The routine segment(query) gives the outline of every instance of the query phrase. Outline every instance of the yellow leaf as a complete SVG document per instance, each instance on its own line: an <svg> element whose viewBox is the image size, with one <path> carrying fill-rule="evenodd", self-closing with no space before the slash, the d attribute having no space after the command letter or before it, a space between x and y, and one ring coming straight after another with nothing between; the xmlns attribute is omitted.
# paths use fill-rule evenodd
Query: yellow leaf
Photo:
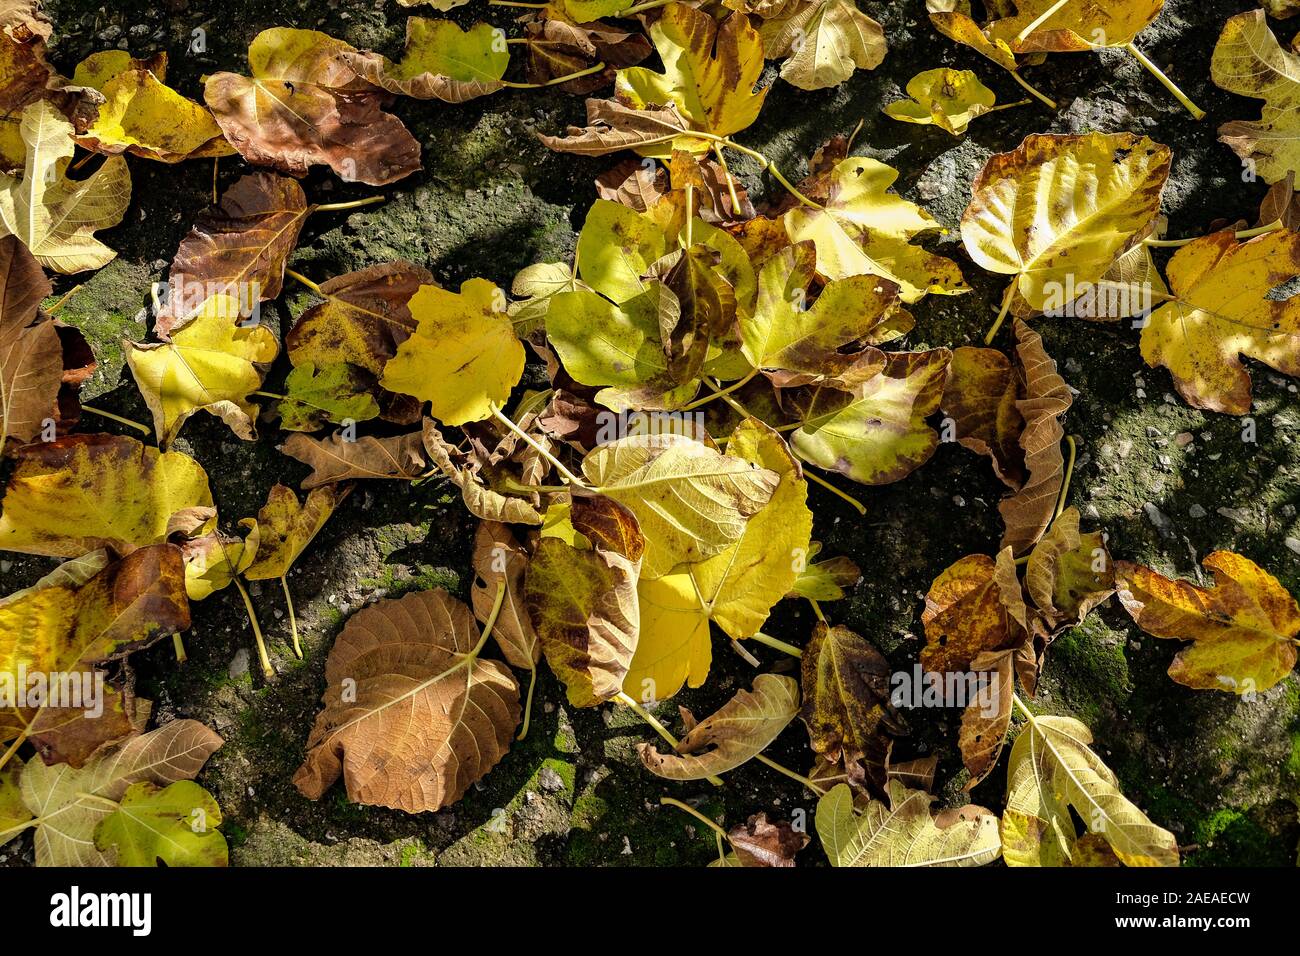
<svg viewBox="0 0 1300 956"><path fill-rule="evenodd" d="M882 26L860 10L855 0L811 0L783 10L779 16L766 18L760 28L765 56L771 59L786 58L779 75L799 89L814 90L836 86L848 79L856 69L875 69L888 51Z"/></svg>
<svg viewBox="0 0 1300 956"><path fill-rule="evenodd" d="M285 485L277 483L270 489L267 502L259 511L256 523L260 533L260 543L256 551L256 559L242 571L249 581L285 577L299 555L305 550L350 490L347 486L329 485L314 489L307 494L305 502L300 503L295 493Z"/></svg>
<svg viewBox="0 0 1300 956"><path fill-rule="evenodd" d="M1091 135L1029 135L1017 150L992 156L972 185L972 198L961 223L963 243L973 260L988 271L1015 276L1015 291L1037 312L1062 303L1062 290L1095 285L1159 213L1161 193L1170 170L1171 154L1167 147L1129 133Z"/></svg>
<svg viewBox="0 0 1300 956"><path fill-rule="evenodd" d="M190 158L230 155L235 152L206 108L176 92L163 83L167 61L165 52L152 61L137 61L124 51L112 50L94 54L79 64L74 73L74 82L98 90L105 98L95 121L77 141L83 147L110 154L127 153L172 164Z"/></svg>
<svg viewBox="0 0 1300 956"><path fill-rule="evenodd" d="M1141 352L1148 365L1168 368L1179 393L1194 407L1236 415L1248 415L1252 405L1251 375L1240 359L1243 354L1290 376L1300 376L1300 300L1270 298L1270 291L1300 274L1300 234L1287 230L1274 231L1243 243L1229 229L1200 238L1177 251L1167 269L1174 299L1152 312L1141 334Z"/></svg>
<svg viewBox="0 0 1300 956"><path fill-rule="evenodd" d="M195 460L180 452L162 452L130 438L94 434L71 436L54 442L28 445L19 453L19 462L9 480L0 517L0 550L74 558L101 547L109 547L121 554L166 540L172 532L202 533L210 528L214 512L206 474Z"/></svg>
<svg viewBox="0 0 1300 956"><path fill-rule="evenodd" d="M1072 857L1076 835L1071 806L1091 832L1103 836L1117 855L1127 866L1178 866L1178 848L1173 834L1155 825L1119 791L1116 776L1089 747L1093 737L1087 727L1071 717L1043 716L1031 718L1012 746L1008 775L1008 796L1003 821L1008 840L1004 852L1008 866L1055 866Z"/></svg>
<svg viewBox="0 0 1300 956"><path fill-rule="evenodd" d="M501 89L505 85L501 82L510 60L504 36L499 28L480 22L466 31L452 21L410 17L407 21L405 53L399 64L377 53L344 53L343 58L360 76L390 92L422 99L437 99L452 103L460 103Z"/></svg>
<svg viewBox="0 0 1300 956"><path fill-rule="evenodd" d="M615 89L618 98L640 110L673 103L691 128L717 136L728 136L749 127L757 117L768 91L753 91L763 69L764 57L761 39L745 15L732 13L720 25L711 16L682 3L670 3L650 28L650 36L663 61L665 70L662 75L642 66L618 70ZM700 153L711 149L711 142L684 134L668 142L636 146L638 152L646 156L669 156L673 148Z"/></svg>
<svg viewBox="0 0 1300 956"><path fill-rule="evenodd" d="M1169 667L1169 675L1180 684L1198 689L1219 690L1240 695L1266 691L1285 678L1297 662L1297 638L1300 634L1300 606L1273 576L1243 556L1218 550L1201 562L1214 575L1215 587L1203 588L1186 581L1169 579L1150 569L1127 562L1117 562L1116 579L1120 600L1138 626L1155 637L1194 641L1179 652Z"/></svg>
<svg viewBox="0 0 1300 956"><path fill-rule="evenodd" d="M698 561L717 554L742 537L748 519L770 501L780 481L778 474L739 458L723 455L699 441L673 433L634 435L601 445L583 460L583 473L597 491L618 501L634 513L646 538L646 550L641 572L644 578L658 578L668 573L678 564Z"/></svg>
<svg viewBox="0 0 1300 956"><path fill-rule="evenodd" d="M888 782L889 805L872 799L862 814L855 811L853 794L848 784L838 784L819 799L816 812L816 829L832 865L839 867L936 866L958 867L981 866L993 861L1001 853L998 818L982 807L968 806L933 817L929 809L935 798L922 790L910 790L896 779Z"/></svg>
<svg viewBox="0 0 1300 956"><path fill-rule="evenodd" d="M1273 183L1285 179L1288 172L1300 172L1300 123L1297 119L1297 108L1300 104L1300 56L1282 46L1268 25L1263 10L1253 10L1234 16L1227 21L1214 49L1211 65L1211 75L1216 85L1230 92L1263 100L1262 114L1258 121L1236 121L1223 124L1219 129L1220 139L1251 165L1266 182Z"/></svg>
<svg viewBox="0 0 1300 956"><path fill-rule="evenodd" d="M185 563L185 588L190 601L202 601L213 593L227 587L252 564L260 547L260 528L255 519L243 519L238 523L247 531L244 538L217 532L188 540L181 546Z"/></svg>
<svg viewBox="0 0 1300 956"><path fill-rule="evenodd" d="M223 295L211 296L188 324L173 333L171 343L126 343L128 364L154 419L154 427L161 447L172 443L183 423L198 410L206 411L224 420L241 439L254 441L257 406L248 400L249 393L260 388L263 373L255 366L272 363L279 349L273 333L261 324L250 328L235 324L240 311L236 299Z"/></svg>
<svg viewBox="0 0 1300 956"><path fill-rule="evenodd" d="M459 294L433 286L421 286L409 301L409 310L418 323L412 335L398 346L395 356L386 363L380 382L385 388L431 402L430 415L447 425L458 425L490 417L492 404L503 405L523 373L526 355L505 309L506 298L500 289L487 280L475 278L463 283Z"/></svg>
<svg viewBox="0 0 1300 956"><path fill-rule="evenodd" d="M996 19L985 30L992 40L1005 42L1017 52L1062 52L1083 51L1126 46L1159 15L1165 0L1070 0L1062 6L1055 0L1015 0L1015 15ZM1017 37L1053 6L1060 7L1021 40Z"/></svg>
<svg viewBox="0 0 1300 956"><path fill-rule="evenodd" d="M913 99L886 104L884 113L897 120L923 125L935 125L956 136L964 135L972 119L994 110L996 97L978 78L973 71L943 68L921 72L908 81L905 92Z"/></svg>
<svg viewBox="0 0 1300 956"><path fill-rule="evenodd" d="M94 232L120 223L130 201L131 187L126 161L120 156L111 156L89 178L73 182L64 175L75 149L72 124L48 102L41 100L25 108L20 129L26 148L25 168L21 179L0 173L0 237L12 234L21 240L43 266L62 273L74 273L105 266L117 253L93 237Z"/></svg>
<svg viewBox="0 0 1300 956"><path fill-rule="evenodd" d="M940 224L923 209L887 191L899 175L896 170L875 160L852 156L838 163L831 174L829 195L824 208L798 206L785 213L784 220L791 242L810 240L816 245L818 273L832 280L870 273L890 280L899 285L902 302L913 303L928 293L952 295L969 291L955 262L908 243L919 234L940 229Z"/></svg>
<svg viewBox="0 0 1300 956"><path fill-rule="evenodd" d="M693 688L701 686L707 677L711 662L711 640L708 615L701 607L699 596L688 572L676 572L654 579L642 579L637 583L636 594L640 616L640 630L635 651L622 684L624 692L635 699L659 701L671 698L686 684Z"/></svg>

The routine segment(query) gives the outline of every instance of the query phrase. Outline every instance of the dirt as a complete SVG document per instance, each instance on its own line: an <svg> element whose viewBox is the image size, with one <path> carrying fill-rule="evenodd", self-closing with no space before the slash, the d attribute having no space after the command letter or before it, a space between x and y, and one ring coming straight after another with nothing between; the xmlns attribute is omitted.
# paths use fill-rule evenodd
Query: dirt
<svg viewBox="0 0 1300 956"><path fill-rule="evenodd" d="M570 709L553 677L541 675L530 736L458 805L435 814L412 815L350 804L338 786L313 803L289 784L322 692L324 659L347 614L371 600L438 585L465 599L472 519L445 485L378 482L352 494L290 576L308 655L295 661L279 589L254 587L254 600L278 674L272 682L248 674L249 626L237 594L224 591L195 606L188 663L178 667L168 641L134 657L138 691L156 699L159 719L189 716L211 724L227 741L199 778L221 801L234 864L698 864L714 857L712 834L657 799L669 792L732 826L756 811L812 819L814 799L798 785L756 764L731 773L725 786L661 784L639 768L633 748L649 731L626 711ZM863 0L862 8L884 23L891 49L884 65L833 90L805 94L776 79L759 123L739 136L796 178L819 143L864 121L853 150L899 167L898 191L924 205L952 231L928 245L961 261L974 294L923 299L907 347L974 344L995 314L1003 280L982 273L961 251L955 229L980 165L1032 132L1134 131L1170 145L1176 159L1164 202L1171 236L1196 236L1225 221L1254 220L1265 185L1245 180L1238 159L1215 139L1220 122L1257 115L1257 103L1221 92L1209 82L1209 55L1223 20L1252 3L1173 0L1137 43L1210 114L1199 124L1123 51L1056 56L1026 76L1061 103L1055 114L1036 103L978 118L965 138L889 120L879 111L917 70L940 66L974 69L1004 103L1022 98L1022 91L998 68L934 33L921 3ZM1081 448L1069 496L1118 556L1196 578L1199 559L1221 547L1244 553L1300 594L1300 557L1283 543L1300 535L1300 407L1295 384L1253 364L1255 441L1243 441L1243 419L1195 412L1174 396L1168 374L1144 367L1132 327L1043 318L1036 325L1077 396L1065 424ZM1113 603L1055 643L1048 659L1039 706L1087 721L1126 794L1184 844L1189 865L1293 863L1300 834L1300 683L1294 675L1253 701L1179 687L1164 674L1177 645L1143 636ZM426 265L445 286L479 275L505 286L522 266L571 256L596 175L613 162L551 154L534 137L582 119L581 99L546 91L511 91L460 106L400 100L394 108L424 145L424 171L384 191L386 203L347 215L323 213L310 219L291 267L317 280L399 256ZM816 538L860 563L866 579L828 613L874 641L898 668L910 668L921 645L920 598L938 571L965 554L992 552L999 534L999 487L985 463L948 444L926 466L895 486L855 490L869 507L866 518L815 488ZM244 67L247 43L270 26L312 27L391 55L400 49L406 11L392 3L171 2L165 15L143 0L96 8L80 0L52 0L56 63L67 73L87 52L127 42L135 55L167 50L173 86L199 97L201 74ZM135 200L124 224L102 235L121 255L99 274L58 281L57 295L84 281L61 315L88 332L102 364L86 395L96 405L144 422L148 414L122 362L120 340L144 335L149 290L213 188L208 161L171 166L132 160ZM196 416L176 444L206 466L226 524L255 512L276 480L296 485L307 469L276 453L276 426L264 422L259 443L240 443L215 418ZM942 800L964 803L954 712L916 713L898 755L939 754ZM755 671L718 638L710 681L658 709L671 725L679 702L705 714L751 680ZM797 645L806 641L811 613L786 601L766 630ZM314 201L338 201L377 193L315 173L303 183ZM291 284L263 313L280 333L309 301L303 289ZM777 742L774 757L801 770L809 760L804 730L796 723ZM2 563L5 593L32 582L51 563L21 558ZM756 197L780 188L749 161L733 167ZM976 802L999 808L1006 778L999 770L971 794ZM509 28L510 16L476 3L451 15L463 24L482 18ZM30 862L30 837L0 849L0 862ZM219 164L222 188L247 170L237 158ZM793 660L756 647L765 668L791 669ZM283 380L282 362L267 381L271 391ZM800 862L825 862L814 844ZM187 52L197 30L207 51Z"/></svg>

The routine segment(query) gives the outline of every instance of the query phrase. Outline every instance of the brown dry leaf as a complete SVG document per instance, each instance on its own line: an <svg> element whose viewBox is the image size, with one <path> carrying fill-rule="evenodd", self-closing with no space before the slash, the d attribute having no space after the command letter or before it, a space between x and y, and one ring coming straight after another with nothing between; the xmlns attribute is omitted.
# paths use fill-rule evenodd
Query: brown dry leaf
<svg viewBox="0 0 1300 956"><path fill-rule="evenodd" d="M1047 355L1040 336L1020 320L1016 320L1017 356L1024 375L1024 397L1016 401L1016 407L1025 424L1019 438L1027 474L1024 484L1017 492L1000 503L999 510L1006 526L1000 546L1011 548L1016 555L1023 554L1039 540L1052 522L1064 480L1064 459L1061 446L1065 433L1059 418L1072 406L1072 395L1067 385L1057 372L1055 361Z"/></svg>
<svg viewBox="0 0 1300 956"><path fill-rule="evenodd" d="M801 668L802 704L799 715L808 729L812 749L832 763L842 763L852 778L862 773L862 762L866 767L866 778L879 788L884 786L891 737L906 733L906 728L890 700L890 663L872 644L847 628L818 623L803 654Z"/></svg>
<svg viewBox="0 0 1300 956"><path fill-rule="evenodd" d="M41 301L51 293L50 285L37 261L17 237L11 235L0 239L0 453L10 437L21 443L31 440L41 433L44 421L54 415L63 375L62 351L55 325L39 309Z"/></svg>
<svg viewBox="0 0 1300 956"><path fill-rule="evenodd" d="M466 453L445 440L432 419L425 418L423 428L423 447L432 465L460 489L464 504L471 513L484 520L518 524L540 525L542 521L539 494L523 495L498 488L501 479L507 477L522 483L537 483L545 472L530 471L526 458L521 473L517 464L510 461L507 454L481 454L479 448ZM510 439L506 439L499 446L512 447ZM515 468L502 466L502 462L516 464ZM528 421L523 421L520 427L527 427Z"/></svg>
<svg viewBox="0 0 1300 956"><path fill-rule="evenodd" d="M1003 549L995 559L984 555L968 555L945 569L933 582L926 596L922 620L928 642L919 655L924 670L940 675L959 674L970 670L973 661L985 652L1013 649L1024 641L1028 628L1028 613L1012 556L1008 549Z"/></svg>
<svg viewBox="0 0 1300 956"><path fill-rule="evenodd" d="M810 842L807 834L797 831L785 820L769 821L766 814L761 812L749 817L746 823L732 828L728 833L728 841L734 850L737 861L741 866L756 867L794 867L794 856Z"/></svg>
<svg viewBox="0 0 1300 956"><path fill-rule="evenodd" d="M1024 457L1018 441L1025 423L1017 407L1019 376L1009 359L999 350L964 346L953 350L948 380L941 403L942 412L951 421L945 421L940 440L956 442L976 453L990 456L996 476L1013 489L1019 489L1024 479Z"/></svg>
<svg viewBox="0 0 1300 956"><path fill-rule="evenodd" d="M591 546L579 548L557 537L543 536L535 549L525 578L526 607L551 669L565 683L569 702L576 707L593 706L620 694L640 633L640 610L636 588L645 542L633 513L610 498L583 496L572 501L571 516L573 530Z"/></svg>
<svg viewBox="0 0 1300 956"><path fill-rule="evenodd" d="M576 23L553 16L528 23L524 29L528 44L527 76L530 82L541 83L587 69L599 62L605 64L606 70L562 83L557 88L572 94L587 94L612 83L617 69L638 64L650 55L652 47L644 35L625 31L602 21Z"/></svg>
<svg viewBox="0 0 1300 956"><path fill-rule="evenodd" d="M983 780L995 768L1005 743L1013 709L1015 649L980 653L971 661L971 671L979 675L980 684L974 698L968 702L963 712L958 741L964 764L971 776L963 788L968 791Z"/></svg>
<svg viewBox="0 0 1300 956"><path fill-rule="evenodd" d="M1025 583L1027 592L1054 632L1081 623L1091 610L1108 599L1115 589L1115 569L1106 545L1106 535L1100 532L1080 533L1080 513L1073 507L1064 510L1030 554L1026 568Z"/></svg>
<svg viewBox="0 0 1300 956"><path fill-rule="evenodd" d="M507 662L514 667L526 670L532 670L541 657L541 646L526 608L525 575L528 565L528 555L507 526L500 522L484 520L479 523L475 538L472 562L476 577L471 588L471 601L475 615L482 622L486 622L493 608L498 589L504 587L506 592L492 635Z"/></svg>
<svg viewBox="0 0 1300 956"><path fill-rule="evenodd" d="M219 207L202 213L179 247L170 267L167 292L161 311L155 318L154 335L166 341L172 330L191 320L207 300L220 294L235 300L240 317L251 315L260 302L280 296L286 259L296 246L303 223L312 210L298 182L266 172L255 172L242 177L224 193Z"/></svg>
<svg viewBox="0 0 1300 956"><path fill-rule="evenodd" d="M263 31L252 41L248 56L251 78L223 71L207 77L204 98L227 139L250 164L269 166L295 177L305 176L312 165L327 164L344 180L384 186L420 170L420 146L398 118L381 110L381 96L374 86L358 78L345 55L356 52L350 45L313 30L275 28Z"/></svg>
<svg viewBox="0 0 1300 956"><path fill-rule="evenodd" d="M299 485L304 491L331 483L353 479L390 479L409 480L420 476L426 467L421 433L417 431L397 436L381 438L362 436L350 441L341 430L326 439L315 439L302 434L292 434L280 448L282 452L310 466L314 471Z"/></svg>
<svg viewBox="0 0 1300 956"><path fill-rule="evenodd" d="M563 136L538 135L544 145L556 151L595 156L605 155L627 149L660 148L666 151L672 147L666 146L689 131L689 124L673 102L639 109L615 100L588 99L586 103L587 123L585 127L569 127Z"/></svg>
<svg viewBox="0 0 1300 956"><path fill-rule="evenodd" d="M660 754L654 746L642 743L637 748L643 764L656 775L675 780L698 780L728 772L748 761L771 744L797 714L799 707L799 685L791 678L770 673L757 676L750 691L740 690L720 709L694 726L677 744L677 753Z"/></svg>
<svg viewBox="0 0 1300 956"><path fill-rule="evenodd" d="M379 602L356 613L342 630L328 657L323 705L308 740L306 757L292 781L309 799L319 799L341 775L350 801L412 812L434 811L453 803L505 756L520 715L518 685L507 666L479 658L479 631L468 608L439 588Z"/></svg>

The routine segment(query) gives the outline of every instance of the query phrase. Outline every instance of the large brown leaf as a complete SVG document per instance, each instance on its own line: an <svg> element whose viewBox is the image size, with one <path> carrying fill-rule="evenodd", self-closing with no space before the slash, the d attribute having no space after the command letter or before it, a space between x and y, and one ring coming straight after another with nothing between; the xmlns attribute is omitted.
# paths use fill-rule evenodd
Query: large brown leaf
<svg viewBox="0 0 1300 956"><path fill-rule="evenodd" d="M173 329L192 319L202 304L214 295L228 295L237 301L240 316L250 315L261 301L278 297L281 291L286 259L295 247L303 224L311 209L298 182L263 171L243 176L223 194L220 206L201 215L180 245L170 269L166 299L155 323L154 334L165 340Z"/></svg>
<svg viewBox="0 0 1300 956"><path fill-rule="evenodd" d="M295 786L310 799L318 799L341 775L351 801L414 812L437 810L458 800L470 786L488 773L507 751L520 714L518 686L511 672L500 662L478 659L479 631L468 608L439 588L379 602L353 615L338 638L327 660L324 705L309 736L306 759L293 778Z"/></svg>
<svg viewBox="0 0 1300 956"><path fill-rule="evenodd" d="M349 45L317 31L275 28L261 32L252 42L248 55L251 78L228 72L214 73L206 82L205 99L227 139L251 164L268 166L301 178L312 165L326 164L345 180L384 186L420 169L420 146L398 118L384 111L376 88L357 78L345 55L357 52Z"/></svg>
<svg viewBox="0 0 1300 956"><path fill-rule="evenodd" d="M0 452L10 437L24 443L40 434L43 421L53 413L62 378L61 350L54 324L39 314L40 301L52 291L41 267L20 240L11 235L0 239Z"/></svg>

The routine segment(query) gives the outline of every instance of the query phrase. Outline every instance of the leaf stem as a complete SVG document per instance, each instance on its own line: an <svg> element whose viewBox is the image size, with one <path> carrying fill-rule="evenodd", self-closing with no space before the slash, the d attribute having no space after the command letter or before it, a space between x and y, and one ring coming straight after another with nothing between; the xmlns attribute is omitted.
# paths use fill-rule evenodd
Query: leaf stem
<svg viewBox="0 0 1300 956"><path fill-rule="evenodd" d="M1058 108L1057 102L1044 94L1029 83L1015 70L1008 71L1017 83L1034 97L1054 111Z"/></svg>
<svg viewBox="0 0 1300 956"><path fill-rule="evenodd" d="M116 811L122 807L117 801L92 793L81 791L75 793L78 802L84 801L88 801L101 804L107 807L111 807Z"/></svg>
<svg viewBox="0 0 1300 956"><path fill-rule="evenodd" d="M738 390L747 384L758 374L756 369L725 388L715 390L709 395L683 406L679 411L690 411L702 406L718 398L726 396Z"/></svg>
<svg viewBox="0 0 1300 956"><path fill-rule="evenodd" d="M1278 219L1267 225L1244 230L1236 231L1233 235L1238 239L1248 239L1273 232L1283 228L1282 220ZM1166 239L1143 239L1143 244L1155 248L1175 248L1185 246L1205 236L1170 240Z"/></svg>
<svg viewBox="0 0 1300 956"><path fill-rule="evenodd" d="M1014 279L1006 288L997 318L984 337L984 344L989 345L993 340L1008 314L1013 299L1016 286Z"/></svg>
<svg viewBox="0 0 1300 956"><path fill-rule="evenodd" d="M381 195L347 202L316 205L310 212L345 211L367 206L385 201L386 197Z"/></svg>
<svg viewBox="0 0 1300 956"><path fill-rule="evenodd" d="M152 431L147 427L134 421L97 407L84 404L80 404L81 411L86 411L101 417L114 421L131 428L145 435L149 435Z"/></svg>
<svg viewBox="0 0 1300 956"><path fill-rule="evenodd" d="M523 741L527 736L530 726L531 714L537 675L537 668L535 662L530 670L529 683L521 729L516 739L518 741Z"/></svg>
<svg viewBox="0 0 1300 956"><path fill-rule="evenodd" d="M672 0L644 0L646 1L616 12L612 15L616 18L626 18L635 14L668 5Z"/></svg>
<svg viewBox="0 0 1300 956"><path fill-rule="evenodd" d="M820 623L826 623L826 619L817 601L809 598L809 603L813 610L815 615Z"/></svg>
<svg viewBox="0 0 1300 956"><path fill-rule="evenodd" d="M1050 7L1018 33L1015 38L1015 43L1020 44L1060 9L1067 4L1071 0L1059 0Z"/></svg>
<svg viewBox="0 0 1300 956"><path fill-rule="evenodd" d="M316 283L294 270L286 267L283 273L287 276L294 279L307 287L318 295L329 298Z"/></svg>
<svg viewBox="0 0 1300 956"><path fill-rule="evenodd" d="M1077 444L1073 435L1067 435L1066 440L1069 450L1068 459L1063 482L1053 517L1053 523L1060 517L1065 507L1077 455Z"/></svg>
<svg viewBox="0 0 1300 956"><path fill-rule="evenodd" d="M47 313L52 315L64 306L69 299L84 287L84 283L75 286L58 299L55 303L45 310Z"/></svg>
<svg viewBox="0 0 1300 956"><path fill-rule="evenodd" d="M824 207L805 196L785 178L773 161L760 151L744 146L727 137L700 131L691 130L682 135L686 137L704 139L724 147L730 147L757 160L764 165L764 171L770 173L795 198L803 204L815 209L823 209Z"/></svg>
<svg viewBox="0 0 1300 956"><path fill-rule="evenodd" d="M740 203L734 180L726 160L724 151L719 143L713 143L713 151L726 179L730 199L732 203L732 216L740 215Z"/></svg>
<svg viewBox="0 0 1300 956"><path fill-rule="evenodd" d="M621 691L612 699L632 709L643 720L650 726L671 746L676 749L678 745L678 741L658 719L629 695ZM705 778L715 786L721 786L723 781L714 775Z"/></svg>
<svg viewBox="0 0 1300 956"><path fill-rule="evenodd" d="M39 825L43 818L41 817L33 817L33 818L15 826L0 831L0 845L6 843L11 837L21 833L30 828Z"/></svg>
<svg viewBox="0 0 1300 956"><path fill-rule="evenodd" d="M477 659L488 639L494 627L504 603L507 587L503 580L502 584L497 590L488 618L484 623L479 641L467 657L471 661Z"/></svg>
<svg viewBox="0 0 1300 956"><path fill-rule="evenodd" d="M825 790L810 779L769 758L764 754L760 753L755 755L755 759L769 767L800 783L819 796L824 795Z"/></svg>
<svg viewBox="0 0 1300 956"><path fill-rule="evenodd" d="M1123 48L1137 59L1139 63L1156 77L1192 115L1198 121L1204 119L1206 112L1200 108L1153 62L1134 44L1131 40Z"/></svg>
<svg viewBox="0 0 1300 956"><path fill-rule="evenodd" d="M232 579L242 599L254 634L258 655L264 678L269 680L275 678L275 673L271 665L264 640L251 599L246 589L237 576Z"/></svg>
<svg viewBox="0 0 1300 956"><path fill-rule="evenodd" d="M19 748L26 740L28 736L28 732L25 728L10 745L3 755L0 755L0 768L3 768L16 752Z"/></svg>
<svg viewBox="0 0 1300 956"><path fill-rule="evenodd" d="M607 65L602 61L591 67L542 82L536 83L505 81L499 81L504 87L514 89L538 89L557 85L603 71Z"/></svg>
<svg viewBox="0 0 1300 956"><path fill-rule="evenodd" d="M304 656L300 641L293 602L286 575L280 577L291 629L292 645L295 656L301 660Z"/></svg>
<svg viewBox="0 0 1300 956"><path fill-rule="evenodd" d="M569 484L588 491L594 490L575 475L551 453L529 435L507 416L501 410L494 402L490 406L493 415L510 430L523 440L526 444L545 458L556 470L559 475Z"/></svg>
<svg viewBox="0 0 1300 956"><path fill-rule="evenodd" d="M754 641L782 652L796 658L802 658L802 650L793 645L759 631L745 639Z"/></svg>
<svg viewBox="0 0 1300 956"><path fill-rule="evenodd" d="M818 485L845 501L853 507L862 515L866 514L867 508L861 501L838 488L812 471L804 468L804 477Z"/></svg>
<svg viewBox="0 0 1300 956"><path fill-rule="evenodd" d="M668 796L660 796L660 804L675 807L685 812L699 821L730 843L729 837L724 829L715 822L709 819L701 813L684 802Z"/></svg>
<svg viewBox="0 0 1300 956"><path fill-rule="evenodd" d="M187 662L187 653L180 633L173 634L173 642L175 657L178 664L183 664Z"/></svg>

